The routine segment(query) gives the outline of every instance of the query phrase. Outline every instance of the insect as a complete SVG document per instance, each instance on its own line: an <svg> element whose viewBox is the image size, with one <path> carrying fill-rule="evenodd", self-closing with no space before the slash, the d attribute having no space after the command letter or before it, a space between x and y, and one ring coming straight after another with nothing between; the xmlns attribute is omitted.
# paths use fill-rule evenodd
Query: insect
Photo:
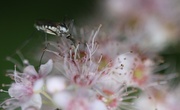
<svg viewBox="0 0 180 110"><path fill-rule="evenodd" d="M41 31L48 34L55 35L53 36L65 37L70 40L71 40L74 46L75 46L75 42L76 42L72 35L71 35L70 31L73 27L73 20L69 23L61 22L63 23L59 22L55 22L48 20L37 20L35 24L34 23L35 28L39 31ZM42 59L45 53L45 51L44 50L41 56L40 61L39 67L40 66ZM47 36L45 36L45 41L47 41ZM48 45L47 43L45 49L49 46Z"/></svg>
<svg viewBox="0 0 180 110"><path fill-rule="evenodd" d="M63 37L67 37L65 38L70 39L74 44L75 42L75 41L70 32L71 27L72 29L73 24L73 20L69 23L68 24L63 22L62 23L58 22L53 22L49 20L38 20L35 24L35 28L39 31L43 31L45 33L53 35Z"/></svg>

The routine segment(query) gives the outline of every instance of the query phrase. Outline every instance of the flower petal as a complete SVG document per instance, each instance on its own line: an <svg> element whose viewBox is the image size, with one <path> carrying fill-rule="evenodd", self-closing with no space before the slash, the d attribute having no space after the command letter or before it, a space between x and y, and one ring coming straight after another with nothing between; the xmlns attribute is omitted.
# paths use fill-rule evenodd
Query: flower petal
<svg viewBox="0 0 180 110"><path fill-rule="evenodd" d="M34 67L35 66L30 65L28 66L26 68L25 67L23 72L27 74L33 75L37 75L37 73Z"/></svg>
<svg viewBox="0 0 180 110"><path fill-rule="evenodd" d="M57 93L55 92L59 92L65 89L67 84L66 83L66 79L62 77L56 76L51 77L47 78L46 85L47 91L52 94Z"/></svg>
<svg viewBox="0 0 180 110"><path fill-rule="evenodd" d="M47 63L40 66L39 74L43 75L44 76L45 76L52 71L53 65L53 63L52 59L49 59Z"/></svg>
<svg viewBox="0 0 180 110"><path fill-rule="evenodd" d="M25 85L21 83L13 83L9 89L8 92L10 96L15 98L20 101L25 101L29 99L29 96L30 98L33 92L31 89L31 86Z"/></svg>
<svg viewBox="0 0 180 110"><path fill-rule="evenodd" d="M91 110L107 110L106 106L103 102L99 100L96 100L92 102L91 105Z"/></svg>
<svg viewBox="0 0 180 110"><path fill-rule="evenodd" d="M67 108L68 105L72 99L73 98L71 93L67 91L63 91L58 93L53 95L53 100L56 105L59 105L57 106L63 109Z"/></svg>
<svg viewBox="0 0 180 110"><path fill-rule="evenodd" d="M36 92L40 91L44 84L44 80L41 78L42 79L38 79L34 84L33 91Z"/></svg>
<svg viewBox="0 0 180 110"><path fill-rule="evenodd" d="M40 109L42 105L42 100L40 94L34 94L29 100L21 105L22 110L32 110L30 109L36 110L40 110Z"/></svg>

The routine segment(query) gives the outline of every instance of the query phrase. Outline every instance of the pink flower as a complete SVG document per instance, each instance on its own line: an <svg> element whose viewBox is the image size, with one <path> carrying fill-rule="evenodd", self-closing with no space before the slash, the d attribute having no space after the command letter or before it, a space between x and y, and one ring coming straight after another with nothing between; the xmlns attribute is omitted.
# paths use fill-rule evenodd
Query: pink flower
<svg viewBox="0 0 180 110"><path fill-rule="evenodd" d="M40 94L41 90L42 92L42 87L44 84L43 78L49 73L51 72L53 63L52 62L51 58L46 64L40 66L40 68L39 73L37 73L34 67L35 66L30 65L24 68L24 69L23 73L20 73L16 72L16 68L15 68L13 76L15 82L12 84L11 85L8 91L8 92L11 97L12 98L8 99L1 104L4 109L14 109L19 107L19 106L23 109L21 110L26 110L34 108L36 110L40 110L42 104L42 100Z"/></svg>
<svg viewBox="0 0 180 110"><path fill-rule="evenodd" d="M150 110L154 109L161 110L178 110L180 109L179 100L180 102L179 87L175 89L172 91L168 90L167 87L161 87L154 89L150 92L155 96L150 98L144 93L140 95L139 99L135 100L135 107L136 105L138 109L139 107L139 110L145 110L143 109Z"/></svg>
<svg viewBox="0 0 180 110"><path fill-rule="evenodd" d="M58 93L53 96L53 99L56 104L57 105L64 110L107 110L107 109L104 103L101 101L97 99L96 100L95 93L93 91L89 90L79 89L80 90L70 91L63 91Z"/></svg>
<svg viewBox="0 0 180 110"><path fill-rule="evenodd" d="M123 83L119 82L121 81L116 80L114 76L111 74L107 74L105 75L104 75L99 79L97 83L93 88L94 89L97 91L97 98L105 103L108 109L109 110L115 110L120 108L124 108L128 109L129 108L133 108L132 103L132 102L127 103L126 100L131 99L135 99L138 97L134 95L129 95L138 91L136 89L128 90L127 92L127 86ZM128 107L125 105L129 105Z"/></svg>
<svg viewBox="0 0 180 110"><path fill-rule="evenodd" d="M99 60L95 59L95 54L98 48L98 44L95 40L95 39L97 36L101 26L101 24L98 29L94 32L93 30L88 38L88 40L83 36L81 40L79 41L83 41L75 45L70 45L70 42L64 42L62 41L61 45L57 46L54 45L54 43L52 43L53 45L52 46L59 50L55 51L51 50L47 50L48 52L53 53L59 57L55 60L55 66L59 72L60 71L68 80L69 78L70 82L76 84L80 86L90 86L94 84L96 84L95 83L102 73L103 72L99 72L99 64L102 57L103 56L99 56ZM84 39L87 42L83 42Z"/></svg>

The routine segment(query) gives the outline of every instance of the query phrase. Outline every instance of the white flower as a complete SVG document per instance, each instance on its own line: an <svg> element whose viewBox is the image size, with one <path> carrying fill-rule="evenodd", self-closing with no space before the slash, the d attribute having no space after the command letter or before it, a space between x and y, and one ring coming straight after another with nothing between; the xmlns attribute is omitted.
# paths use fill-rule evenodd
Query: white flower
<svg viewBox="0 0 180 110"><path fill-rule="evenodd" d="M34 80L45 77L51 72L53 67L53 63L52 59L49 59L47 63L40 66L40 68L38 72L37 73L34 67L35 66L30 65L24 68L23 75L24 77L33 81Z"/></svg>
<svg viewBox="0 0 180 110"><path fill-rule="evenodd" d="M97 99L96 98L94 93L93 93L89 90L84 90L78 89L80 90L72 91L66 91L60 92L54 95L53 98L56 104L57 105L64 110L107 110L107 109L104 103L101 101Z"/></svg>
<svg viewBox="0 0 180 110"><path fill-rule="evenodd" d="M53 62L51 59L45 64L41 65L38 74L36 71L34 67L35 66L30 65L25 68L24 69L23 73L23 77L31 81L31 83L34 83L34 87L37 91L41 89L44 84L44 79L52 70L53 66Z"/></svg>
<svg viewBox="0 0 180 110"><path fill-rule="evenodd" d="M36 93L36 90L34 88L35 85L31 83L31 82L26 79L21 79L21 81L20 82L16 82L12 84L8 91L8 92L11 97L11 98L6 100L3 104L4 104L4 109L13 109L18 107L21 106L22 110L26 110L28 107L32 107L37 108L34 110L40 110L42 104L41 97L39 93Z"/></svg>
<svg viewBox="0 0 180 110"><path fill-rule="evenodd" d="M101 25L100 25L96 32L92 31L91 35L88 38L87 42L81 42L76 45L72 45L68 44L71 42L64 42L62 41L61 45L54 45L52 46L59 50L55 51L51 50L47 50L47 51L55 54L58 55L59 58L57 58L62 60L55 60L55 66L66 78L70 80L70 82L76 84L80 86L90 86L94 84L100 76L102 72L100 72L98 71L99 65L99 63L102 57L100 55L98 60L96 59L95 59L94 55L96 52L98 47L98 43L95 40L96 37L100 29ZM87 38L83 36L81 40L84 39L86 39ZM61 55L57 54L59 53L63 55Z"/></svg>
<svg viewBox="0 0 180 110"><path fill-rule="evenodd" d="M150 97L145 94L140 94L142 95L138 98L140 99L135 100L135 105L138 109L139 110L145 110L143 109L150 110L155 110L153 109L162 110L178 110L180 109L179 100L180 102L179 87L176 89L172 91L169 91L166 86L166 88L159 87L161 88L157 88L151 91L151 93L155 96L151 97Z"/></svg>
<svg viewBox="0 0 180 110"><path fill-rule="evenodd" d="M60 76L62 77L58 76L51 76L47 78L46 82L46 86L47 92L53 94L57 92L59 92L65 89L67 85L67 81L64 77Z"/></svg>
<svg viewBox="0 0 180 110"><path fill-rule="evenodd" d="M130 99L134 99L138 97L134 95L135 96L128 96L131 94L136 92L138 91L134 89L130 90L127 91L127 86L123 83L115 78L113 74L107 74L105 75L104 75L99 79L97 83L93 88L94 89L97 91L97 98L104 102L106 105L108 109L109 110L115 110L119 108L126 108L126 104L129 104L128 108L133 108L132 103L127 103L123 101Z"/></svg>
<svg viewBox="0 0 180 110"><path fill-rule="evenodd" d="M114 79L123 84L124 84L129 87L137 87L144 90L145 89L155 86L159 86L158 85L167 83L167 80L169 80L175 77L176 75L177 74L168 75L170 76L164 75L158 75L154 74L155 67L157 66L154 61L149 58L145 55L141 55L134 52L130 52L118 56L112 63L112 67L109 68L109 71L107 71L107 74L111 75Z"/></svg>
<svg viewBox="0 0 180 110"><path fill-rule="evenodd" d="M16 68L15 68L13 77L15 82L12 84L11 85L8 91L8 92L11 97L12 98L8 99L1 104L2 106L3 104L4 109L14 109L19 107L19 105L22 109L23 110L32 109L36 110L40 110L42 104L42 100L40 94L41 91L44 84L43 78L52 70L52 66L53 64L51 59L45 64L40 66L40 68L39 73L37 73L34 67L35 66L30 65L24 68L24 69L23 73L20 73L16 72Z"/></svg>
<svg viewBox="0 0 180 110"><path fill-rule="evenodd" d="M107 74L111 75L111 77L112 77L118 81L122 84L129 85L127 86L131 85L132 78L134 70L136 66L137 55L133 53L129 52L127 53L121 54L114 59L114 61L112 61L112 65L109 69L109 71L107 71Z"/></svg>

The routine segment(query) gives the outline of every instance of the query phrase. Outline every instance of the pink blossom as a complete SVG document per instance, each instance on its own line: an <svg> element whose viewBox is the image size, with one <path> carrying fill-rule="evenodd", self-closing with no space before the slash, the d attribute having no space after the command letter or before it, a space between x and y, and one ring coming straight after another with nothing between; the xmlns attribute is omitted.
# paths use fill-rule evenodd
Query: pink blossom
<svg viewBox="0 0 180 110"><path fill-rule="evenodd" d="M167 87L162 87L154 89L150 92L155 96L150 98L148 97L147 96L147 95L143 93L144 94L141 94L140 98L135 101L135 105L140 109L138 110L145 110L143 109L150 110L154 109L161 110L178 110L180 109L179 102L180 99L179 94L179 87L173 91L166 88L169 88Z"/></svg>
<svg viewBox="0 0 180 110"><path fill-rule="evenodd" d="M19 106L23 109L21 110L26 110L32 108L36 109L34 110L38 110L40 109L42 104L42 100L40 95L41 89L42 91L42 87L44 84L43 77L45 77L50 71L51 73L52 65L52 60L50 60L45 64L40 66L40 69L38 74L34 68L34 66L30 65L24 68L24 69L23 73L18 73L15 68L13 76L15 82L11 84L10 88L9 88L8 92L11 97L12 98L8 99L1 104L2 105L4 109L14 109L19 107Z"/></svg>
<svg viewBox="0 0 180 110"><path fill-rule="evenodd" d="M61 108L63 108L63 110L107 110L107 109L103 102L97 99L96 98L94 92L90 90L84 90L78 89L80 90L74 91L76 93L72 93L72 91L67 91L59 92L59 93L54 95L53 98L56 104L57 105Z"/></svg>

